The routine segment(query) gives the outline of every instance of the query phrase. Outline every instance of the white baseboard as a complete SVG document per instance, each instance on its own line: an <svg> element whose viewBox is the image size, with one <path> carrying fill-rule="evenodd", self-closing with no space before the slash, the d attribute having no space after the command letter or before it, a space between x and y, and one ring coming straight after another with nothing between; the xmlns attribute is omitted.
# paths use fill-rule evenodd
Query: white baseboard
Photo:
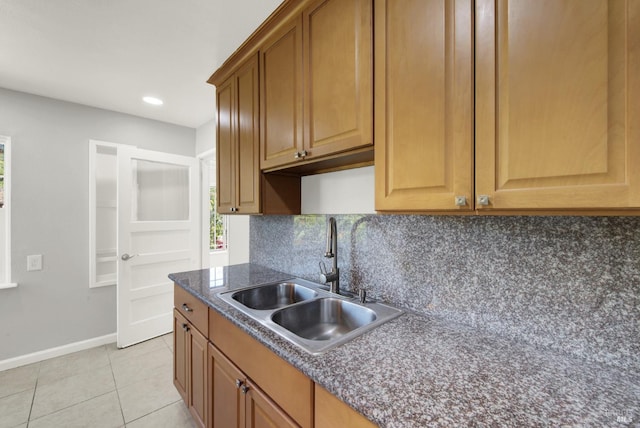
<svg viewBox="0 0 640 428"><path fill-rule="evenodd" d="M111 334L69 344L44 350L29 354L0 361L0 372L10 369L56 357L84 350L103 345L116 342L116 333Z"/></svg>

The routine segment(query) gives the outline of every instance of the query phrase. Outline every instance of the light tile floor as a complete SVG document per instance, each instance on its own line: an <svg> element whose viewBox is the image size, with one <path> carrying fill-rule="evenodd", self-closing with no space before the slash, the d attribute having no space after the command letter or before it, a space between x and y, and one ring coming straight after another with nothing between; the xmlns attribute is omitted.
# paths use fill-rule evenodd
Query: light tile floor
<svg viewBox="0 0 640 428"><path fill-rule="evenodd" d="M0 428L38 428L103 427L162 428L195 428L192 418L172 382L172 335L168 334L124 349L117 349L115 344L106 345L17 368L0 372Z"/></svg>

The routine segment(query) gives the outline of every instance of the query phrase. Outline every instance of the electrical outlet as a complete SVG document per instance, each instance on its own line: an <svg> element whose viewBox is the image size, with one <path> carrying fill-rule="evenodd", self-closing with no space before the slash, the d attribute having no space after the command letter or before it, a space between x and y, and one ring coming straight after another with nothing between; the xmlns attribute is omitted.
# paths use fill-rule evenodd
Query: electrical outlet
<svg viewBox="0 0 640 428"><path fill-rule="evenodd" d="M27 258L27 271L37 271L42 270L42 255L28 255Z"/></svg>

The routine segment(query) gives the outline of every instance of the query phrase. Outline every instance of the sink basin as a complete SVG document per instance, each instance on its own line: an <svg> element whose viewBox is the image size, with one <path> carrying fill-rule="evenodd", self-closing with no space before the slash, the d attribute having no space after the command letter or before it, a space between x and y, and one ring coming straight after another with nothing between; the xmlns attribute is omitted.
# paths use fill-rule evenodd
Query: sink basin
<svg viewBox="0 0 640 428"><path fill-rule="evenodd" d="M317 292L310 289L294 283L287 282L283 283L271 284L268 285L239 291L232 294L231 298L249 308L259 310L268 310L280 308L299 302L311 299L317 296Z"/></svg>
<svg viewBox="0 0 640 428"><path fill-rule="evenodd" d="M235 290L223 291L217 294L220 299L257 321L290 342L315 355L323 353L349 341L401 315L403 311L381 303L370 301L361 304L353 295L338 295L323 289L321 285L299 278Z"/></svg>
<svg viewBox="0 0 640 428"><path fill-rule="evenodd" d="M323 341L338 338L356 329L367 325L375 321L377 317L374 311L363 306L357 305L341 299L333 298L320 298L312 301L282 309L274 313L271 317L272 321L298 336L306 339Z"/></svg>

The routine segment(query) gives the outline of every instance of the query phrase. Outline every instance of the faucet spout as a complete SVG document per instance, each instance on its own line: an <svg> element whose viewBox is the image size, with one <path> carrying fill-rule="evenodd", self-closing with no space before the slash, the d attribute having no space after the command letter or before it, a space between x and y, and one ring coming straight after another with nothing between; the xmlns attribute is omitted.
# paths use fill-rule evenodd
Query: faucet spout
<svg viewBox="0 0 640 428"><path fill-rule="evenodd" d="M330 283L330 292L339 294L339 275L338 260L337 237L337 232L336 221L334 217L330 217L327 232L327 236L326 247L324 257L333 259L332 268L331 272L323 273L321 276L322 281L326 283Z"/></svg>

